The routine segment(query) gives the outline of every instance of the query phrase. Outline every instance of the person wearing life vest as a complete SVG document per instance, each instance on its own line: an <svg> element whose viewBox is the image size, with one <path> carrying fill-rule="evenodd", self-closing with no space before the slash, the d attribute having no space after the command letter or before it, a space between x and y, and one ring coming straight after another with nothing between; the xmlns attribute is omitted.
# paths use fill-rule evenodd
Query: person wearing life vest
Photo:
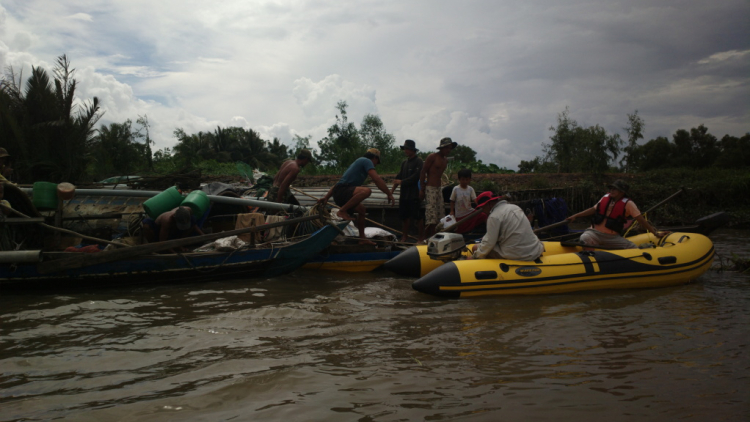
<svg viewBox="0 0 750 422"><path fill-rule="evenodd" d="M627 217L632 217L650 232L659 238L664 236L668 232L660 232L643 217L635 204L629 197L629 185L621 180L617 180L608 186L610 190L608 194L604 195L595 206L578 213L567 219L571 222L578 218L592 216L592 227L585 230L579 239L588 246L595 246L614 249L625 249L638 248L635 244L621 236L621 232L627 222Z"/></svg>

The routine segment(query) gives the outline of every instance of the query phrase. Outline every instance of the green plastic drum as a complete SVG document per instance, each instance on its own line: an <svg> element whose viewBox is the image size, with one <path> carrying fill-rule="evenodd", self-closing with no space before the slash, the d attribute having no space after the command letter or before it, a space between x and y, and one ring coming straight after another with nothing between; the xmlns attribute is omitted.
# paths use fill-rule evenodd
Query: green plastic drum
<svg viewBox="0 0 750 422"><path fill-rule="evenodd" d="M149 217L155 219L163 213L171 210L180 205L184 199L181 193L174 186L147 200L143 203L143 207Z"/></svg>
<svg viewBox="0 0 750 422"><path fill-rule="evenodd" d="M32 191L33 199L33 205L39 210L53 210L57 208L58 199L57 194L57 184L48 182L34 182Z"/></svg>
<svg viewBox="0 0 750 422"><path fill-rule="evenodd" d="M199 190L195 190L190 192L186 198L182 201L181 206L187 206L191 208L194 217L199 218L205 213L209 206L210 201L207 195L204 191Z"/></svg>

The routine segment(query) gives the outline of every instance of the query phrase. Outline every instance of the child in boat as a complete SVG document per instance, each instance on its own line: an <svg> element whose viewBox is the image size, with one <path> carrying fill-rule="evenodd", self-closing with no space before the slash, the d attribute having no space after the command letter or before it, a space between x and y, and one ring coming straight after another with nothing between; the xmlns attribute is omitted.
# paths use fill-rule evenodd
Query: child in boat
<svg viewBox="0 0 750 422"><path fill-rule="evenodd" d="M451 194L450 201L450 216L458 225L453 232L460 233L465 233L470 231L478 225L485 222L487 218L487 214L480 214L475 216L468 220L464 219L475 210L471 204L476 202L477 194L471 185L472 177L471 170L464 168L457 173L459 185L455 186Z"/></svg>

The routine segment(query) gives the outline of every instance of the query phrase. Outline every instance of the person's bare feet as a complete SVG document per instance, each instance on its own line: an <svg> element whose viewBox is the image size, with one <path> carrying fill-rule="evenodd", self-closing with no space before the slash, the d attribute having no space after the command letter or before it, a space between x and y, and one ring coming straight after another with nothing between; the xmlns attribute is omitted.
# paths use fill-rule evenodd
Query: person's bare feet
<svg viewBox="0 0 750 422"><path fill-rule="evenodd" d="M360 245L376 245L376 243L367 239L360 239L359 242Z"/></svg>
<svg viewBox="0 0 750 422"><path fill-rule="evenodd" d="M341 210L340 209L337 213L337 216L344 220L351 221L354 219L345 211Z"/></svg>
<svg viewBox="0 0 750 422"><path fill-rule="evenodd" d="M408 241L408 238L406 237L402 237L400 240L400 242L405 243L409 242Z"/></svg>

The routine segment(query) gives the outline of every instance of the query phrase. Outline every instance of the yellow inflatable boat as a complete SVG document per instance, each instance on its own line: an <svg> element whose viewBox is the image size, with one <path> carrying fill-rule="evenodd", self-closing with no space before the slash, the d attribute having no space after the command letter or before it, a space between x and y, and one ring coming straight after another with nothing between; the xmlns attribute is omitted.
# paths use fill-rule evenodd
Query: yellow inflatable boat
<svg viewBox="0 0 750 422"><path fill-rule="evenodd" d="M710 268L714 254L713 244L706 236L692 233L673 233L660 239L648 233L628 238L640 248L621 250L585 250L578 246L565 246L557 242L545 242L545 254L535 261L518 261L498 259L467 260L461 259L444 264L427 256L426 248L416 248L411 252L412 270L418 269L425 274L412 285L415 290L439 296L456 298L469 296L566 293L575 291L605 289L648 288L684 284L698 277ZM393 269L394 265L388 261L386 268Z"/></svg>

